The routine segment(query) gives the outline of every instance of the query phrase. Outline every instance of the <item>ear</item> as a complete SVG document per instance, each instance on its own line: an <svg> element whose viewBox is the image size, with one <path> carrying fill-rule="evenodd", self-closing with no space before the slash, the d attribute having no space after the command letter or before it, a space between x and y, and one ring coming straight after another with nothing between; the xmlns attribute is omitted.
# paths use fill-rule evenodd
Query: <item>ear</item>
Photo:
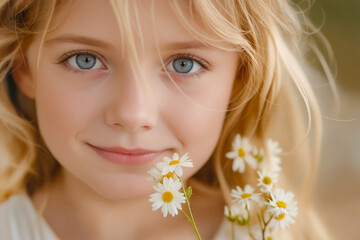
<svg viewBox="0 0 360 240"><path fill-rule="evenodd" d="M21 55L15 59L15 60L13 65L11 74L14 81L17 86L18 89L27 97L31 99L35 99L35 84L32 76L27 66L25 58Z"/></svg>

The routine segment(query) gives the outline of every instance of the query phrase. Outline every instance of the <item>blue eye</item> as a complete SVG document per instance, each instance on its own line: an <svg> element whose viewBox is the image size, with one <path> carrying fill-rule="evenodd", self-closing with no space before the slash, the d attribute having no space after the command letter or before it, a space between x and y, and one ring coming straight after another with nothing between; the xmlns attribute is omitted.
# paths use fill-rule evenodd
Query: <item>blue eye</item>
<svg viewBox="0 0 360 240"><path fill-rule="evenodd" d="M76 56L76 62L79 67L83 69L91 69L96 63L96 58L90 55L80 54Z"/></svg>
<svg viewBox="0 0 360 240"><path fill-rule="evenodd" d="M83 53L79 54L76 54L68 58L67 60L70 65L76 69L81 69L85 70L94 69L104 68L104 66L94 55Z"/></svg>
<svg viewBox="0 0 360 240"><path fill-rule="evenodd" d="M173 61L173 67L175 70L176 71L180 73L186 73L190 72L193 67L193 61L189 59L175 59L177 60Z"/></svg>
<svg viewBox="0 0 360 240"><path fill-rule="evenodd" d="M190 58L177 58L170 62L167 67L168 67L168 70L182 74L191 73L193 73L199 71L202 67L197 61Z"/></svg>

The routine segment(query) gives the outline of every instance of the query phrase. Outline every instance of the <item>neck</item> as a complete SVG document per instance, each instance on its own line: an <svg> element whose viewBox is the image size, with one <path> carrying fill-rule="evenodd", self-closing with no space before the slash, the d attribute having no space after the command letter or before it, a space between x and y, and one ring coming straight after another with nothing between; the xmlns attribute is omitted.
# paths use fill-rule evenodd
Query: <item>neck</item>
<svg viewBox="0 0 360 240"><path fill-rule="evenodd" d="M59 174L50 187L41 189L32 196L32 199L36 208L40 209L43 202L47 201L43 216L55 233L62 239L146 239L146 237L150 239L162 239L169 236L173 239L183 239L194 238L195 233L191 226L180 211L179 216L163 218L162 214L160 210L152 211L148 196L129 200L113 201L104 198L90 188L78 180L70 182L63 174ZM223 219L223 203L219 195L208 196L210 193L195 189L193 185L195 195L191 199L191 204L196 223L203 238L208 239L212 238ZM186 209L185 203L182 208Z"/></svg>

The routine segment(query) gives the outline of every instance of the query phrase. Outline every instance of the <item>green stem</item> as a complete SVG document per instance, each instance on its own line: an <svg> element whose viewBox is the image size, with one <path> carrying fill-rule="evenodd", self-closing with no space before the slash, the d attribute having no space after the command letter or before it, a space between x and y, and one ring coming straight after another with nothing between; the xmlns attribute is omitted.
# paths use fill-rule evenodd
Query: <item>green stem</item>
<svg viewBox="0 0 360 240"><path fill-rule="evenodd" d="M193 226L193 224L191 220L188 215L187 215L185 211L181 210L180 210L185 216L191 225Z"/></svg>
<svg viewBox="0 0 360 240"><path fill-rule="evenodd" d="M234 222L231 222L231 226L232 236L232 240L235 240L235 235Z"/></svg>
<svg viewBox="0 0 360 240"><path fill-rule="evenodd" d="M191 221L188 216L183 212L190 222L193 227L193 229L194 229L199 240L201 240L201 238L198 230L193 217L190 205L190 202L186 193L184 185L181 179L182 178L179 178L181 183L182 189L185 195L185 198L187 205L190 215L191 219Z"/></svg>
<svg viewBox="0 0 360 240"><path fill-rule="evenodd" d="M250 225L251 217L250 212L247 206L246 205L246 209L248 216L248 221L247 219L248 223L247 226L248 224L248 228L249 236L252 238L250 239L256 240L253 234L252 233L251 228L250 230Z"/></svg>
<svg viewBox="0 0 360 240"><path fill-rule="evenodd" d="M263 216L264 226L264 227L262 231L262 236L263 238L261 239L265 240L265 235L266 229L270 221L272 220L273 216L272 214L271 216L267 222L266 223Z"/></svg>
<svg viewBox="0 0 360 240"><path fill-rule="evenodd" d="M261 230L263 227L263 221L259 213L257 213L257 215L259 222L261 226Z"/></svg>
<svg viewBox="0 0 360 240"><path fill-rule="evenodd" d="M248 224L248 228L249 236L252 238L250 239L256 240L253 234L252 233L251 229L250 228L250 224Z"/></svg>

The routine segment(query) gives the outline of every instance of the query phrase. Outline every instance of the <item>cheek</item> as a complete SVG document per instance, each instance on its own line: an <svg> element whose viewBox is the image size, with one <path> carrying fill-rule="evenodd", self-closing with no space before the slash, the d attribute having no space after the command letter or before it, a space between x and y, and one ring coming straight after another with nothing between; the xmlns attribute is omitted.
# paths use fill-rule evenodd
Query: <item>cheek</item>
<svg viewBox="0 0 360 240"><path fill-rule="evenodd" d="M224 118L222 114L216 114L202 113L204 114L199 114L199 118L190 123L195 125L187 131L187 141L185 142L185 146L188 150L192 156L195 166L195 170L199 169L207 162L216 146L220 135L223 123Z"/></svg>
<svg viewBox="0 0 360 240"><path fill-rule="evenodd" d="M96 108L93 102L94 96L92 98L90 94L85 95L85 94L73 88L65 87L64 80L58 75L55 79L53 74L47 74L44 70L44 74L38 77L36 88L36 104L37 114L40 132L44 139L46 144L56 157L64 155L67 151L64 149L75 148L75 137L84 129L85 129L96 116ZM56 158L60 160L62 158Z"/></svg>
<svg viewBox="0 0 360 240"><path fill-rule="evenodd" d="M214 113L201 111L197 111L191 115L192 117L183 122L182 130L180 134L180 140L182 141L185 151L190 153L195 165L195 169L199 169L203 165L204 165L211 155L218 141L221 131L223 123L224 117L224 113Z"/></svg>
<svg viewBox="0 0 360 240"><path fill-rule="evenodd" d="M192 98L194 102L188 101L183 95L181 101L179 96L175 102L175 107L171 108L174 110L171 121L173 129L176 129L176 135L182 146L184 148L182 154L188 151L194 163L194 169L192 170L193 174L207 162L214 150L218 141L222 128L231 92L233 82L229 80L226 84L218 85L206 88L206 91L202 91Z"/></svg>

